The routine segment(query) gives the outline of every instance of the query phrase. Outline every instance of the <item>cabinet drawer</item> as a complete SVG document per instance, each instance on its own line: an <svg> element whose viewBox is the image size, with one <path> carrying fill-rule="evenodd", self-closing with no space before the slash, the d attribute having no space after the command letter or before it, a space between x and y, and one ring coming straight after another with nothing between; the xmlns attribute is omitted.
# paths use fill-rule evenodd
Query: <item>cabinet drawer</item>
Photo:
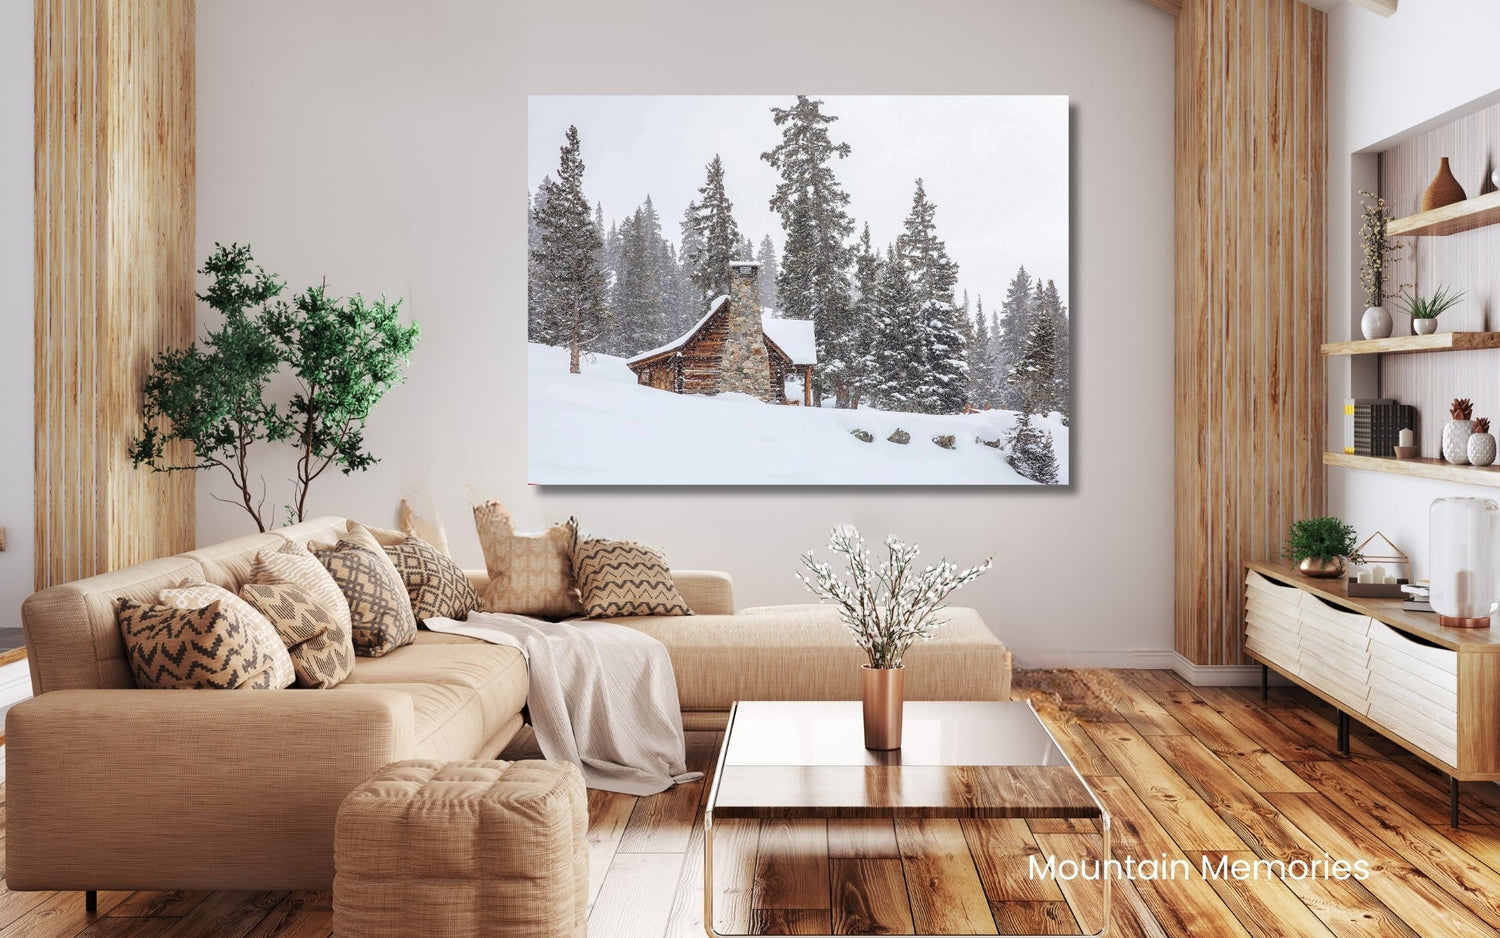
<svg viewBox="0 0 1500 938"><path fill-rule="evenodd" d="M1367 684L1350 675L1327 668L1320 662L1305 659L1299 663L1298 676L1304 681L1340 703L1348 712L1362 714L1367 713L1369 688Z"/></svg>
<svg viewBox="0 0 1500 938"><path fill-rule="evenodd" d="M1299 623L1274 614L1269 615L1257 608L1251 608L1246 610L1246 632L1256 631L1288 644L1295 650L1299 640Z"/></svg>
<svg viewBox="0 0 1500 938"><path fill-rule="evenodd" d="M1411 710L1415 718L1447 733L1457 733L1457 715L1456 698L1449 704L1429 699L1390 682L1370 686L1369 697L1372 701L1380 701L1390 708Z"/></svg>
<svg viewBox="0 0 1500 938"><path fill-rule="evenodd" d="M1378 694L1370 702L1368 716L1382 724L1393 732L1451 765L1457 765L1457 739L1456 726L1451 726L1444 722L1432 720L1408 706L1402 701L1394 701L1384 694Z"/></svg>
<svg viewBox="0 0 1500 938"><path fill-rule="evenodd" d="M1367 638L1372 620L1368 616L1353 612L1331 605L1321 598L1308 593L1303 593L1298 615L1303 623L1313 625L1321 630L1334 635L1353 635L1362 639Z"/></svg>
<svg viewBox="0 0 1500 938"><path fill-rule="evenodd" d="M1422 643L1380 622L1372 622L1369 633L1372 646L1380 646L1397 654L1386 656L1388 660L1398 661L1404 658L1427 665L1447 675L1457 676L1457 651Z"/></svg>
<svg viewBox="0 0 1500 938"><path fill-rule="evenodd" d="M1300 607L1302 591L1296 587L1276 582L1251 571L1247 574L1246 585L1247 604L1258 603L1274 608L1282 608L1283 612L1295 618Z"/></svg>
<svg viewBox="0 0 1500 938"><path fill-rule="evenodd" d="M1370 681L1372 685L1385 686L1425 698L1451 709L1457 709L1457 676L1414 660L1401 652L1382 645L1373 645L1369 659Z"/></svg>
<svg viewBox="0 0 1500 938"><path fill-rule="evenodd" d="M1331 658L1348 658L1358 660L1363 669L1367 664L1369 640L1367 636L1359 635L1349 631L1324 629L1317 623L1303 621L1298 636L1299 646L1310 649Z"/></svg>
<svg viewBox="0 0 1500 938"><path fill-rule="evenodd" d="M1272 664L1289 673L1296 674L1298 666L1298 654L1295 647L1268 640L1264 635L1258 635L1252 632L1247 632L1245 648L1265 664Z"/></svg>

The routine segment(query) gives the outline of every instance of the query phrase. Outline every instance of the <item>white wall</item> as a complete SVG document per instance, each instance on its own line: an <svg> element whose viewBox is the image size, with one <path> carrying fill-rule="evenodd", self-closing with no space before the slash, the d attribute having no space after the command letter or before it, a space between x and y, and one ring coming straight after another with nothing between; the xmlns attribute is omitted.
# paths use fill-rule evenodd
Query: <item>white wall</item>
<svg viewBox="0 0 1500 938"><path fill-rule="evenodd" d="M1428 124L1500 89L1500 61L1494 56L1494 37L1500 34L1500 6L1491 0L1403 0L1396 14L1386 19L1348 4L1330 14L1328 77L1329 132L1328 173L1329 280L1327 337L1330 342L1360 337L1357 324L1363 299L1357 292L1357 188L1371 188L1374 178L1355 179L1350 155L1375 148L1409 129ZM1404 478L1381 473L1328 469L1328 510L1357 527L1362 537L1380 529L1412 557L1416 576L1425 576L1428 547L1428 506L1434 498L1459 495L1494 498L1495 489ZM1343 447L1342 402L1349 394L1349 360L1335 358L1329 369L1327 446ZM1398 76L1382 69L1380 63L1401 62ZM1444 420L1445 414L1423 414L1423 420Z"/></svg>
<svg viewBox="0 0 1500 938"><path fill-rule="evenodd" d="M998 570L960 594L1027 663L1160 663L1172 644L1173 21L1141 0L948 0L916 4L907 0L769 1L758 4L564 2L532 3L280 0L253 4L206 2L198 6L198 229L200 259L216 240L250 242L259 260L299 288L326 275L335 290L400 295L424 330L406 385L391 393L372 418L368 441L384 462L364 475L318 480L314 508L389 524L402 493L430 492L462 564L480 565L465 489L504 500L527 529L576 513L588 530L634 537L661 547L676 566L729 569L741 605L807 600L793 576L799 551L822 544L832 523L851 521L878 539L892 530L960 563L994 552ZM1076 401L1074 485L1070 491L862 489L536 489L525 485L525 134L527 93L799 93L1065 93L1073 98L1073 297ZM206 476L199 485L199 542L248 532L249 518L211 499L222 484ZM285 461L265 463L273 502L286 501Z"/></svg>
<svg viewBox="0 0 1500 938"><path fill-rule="evenodd" d="M0 627L20 627L20 604L34 589L33 369L34 279L33 226L33 4L29 2L0 3L0 325L5 335L0 344L0 525L6 528L6 551L0 554Z"/></svg>

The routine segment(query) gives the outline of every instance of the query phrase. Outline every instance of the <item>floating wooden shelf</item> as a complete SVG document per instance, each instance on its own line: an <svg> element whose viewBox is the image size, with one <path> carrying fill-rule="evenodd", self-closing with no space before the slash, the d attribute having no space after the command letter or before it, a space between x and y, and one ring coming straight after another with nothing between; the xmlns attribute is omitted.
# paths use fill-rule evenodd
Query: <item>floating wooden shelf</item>
<svg viewBox="0 0 1500 938"><path fill-rule="evenodd" d="M1379 457L1355 455L1326 451L1323 455L1324 465L1389 473L1414 477L1500 488L1500 466L1480 467L1451 464L1440 458L1397 459L1393 457Z"/></svg>
<svg viewBox="0 0 1500 938"><path fill-rule="evenodd" d="M1443 236L1500 223L1500 190L1478 196L1456 203L1413 215L1390 220L1387 225L1387 234L1392 237L1433 236Z"/></svg>
<svg viewBox="0 0 1500 938"><path fill-rule="evenodd" d="M1321 353L1325 356L1410 353L1457 350L1468 350L1500 348L1500 332L1449 332L1427 335L1400 336L1380 339L1326 343L1321 346Z"/></svg>

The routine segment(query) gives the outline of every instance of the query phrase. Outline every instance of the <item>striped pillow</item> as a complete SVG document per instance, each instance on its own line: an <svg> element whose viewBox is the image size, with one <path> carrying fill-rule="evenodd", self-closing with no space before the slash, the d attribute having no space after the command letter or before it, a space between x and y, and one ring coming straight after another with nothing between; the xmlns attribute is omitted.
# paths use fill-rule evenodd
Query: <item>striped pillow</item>
<svg viewBox="0 0 1500 938"><path fill-rule="evenodd" d="M573 565L587 618L692 615L691 611L677 590L663 556L655 549L635 542L598 539L580 539L573 551Z"/></svg>
<svg viewBox="0 0 1500 938"><path fill-rule="evenodd" d="M225 612L232 614L252 632L258 646L269 659L272 684L277 688L286 688L295 682L295 671L293 661L272 623L257 609L227 589L202 580L185 579L175 587L161 590L157 598L160 605L180 609L200 609L220 601Z"/></svg>

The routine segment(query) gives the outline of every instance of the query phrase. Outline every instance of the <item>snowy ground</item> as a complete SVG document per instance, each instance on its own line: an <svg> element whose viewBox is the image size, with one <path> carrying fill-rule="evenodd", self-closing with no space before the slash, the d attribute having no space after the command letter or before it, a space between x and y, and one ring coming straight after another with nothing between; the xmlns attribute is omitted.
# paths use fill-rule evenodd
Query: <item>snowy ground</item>
<svg viewBox="0 0 1500 938"><path fill-rule="evenodd" d="M861 409L810 408L768 405L743 395L680 395L640 386L621 358L599 356L584 361L581 375L568 374L568 350L533 344L529 348L529 477L532 484L684 485L863 484L908 485L1035 484L1013 472L1003 452L975 441L999 439L1012 425L1015 415L1005 410L968 415L924 415ZM1041 428L1053 434L1061 484L1068 483L1069 433L1055 414L1039 420ZM954 434L957 448L949 451L930 442L934 436ZM902 446L886 440L898 427L911 433L911 443ZM870 432L875 442L863 443L850 434L856 428Z"/></svg>

